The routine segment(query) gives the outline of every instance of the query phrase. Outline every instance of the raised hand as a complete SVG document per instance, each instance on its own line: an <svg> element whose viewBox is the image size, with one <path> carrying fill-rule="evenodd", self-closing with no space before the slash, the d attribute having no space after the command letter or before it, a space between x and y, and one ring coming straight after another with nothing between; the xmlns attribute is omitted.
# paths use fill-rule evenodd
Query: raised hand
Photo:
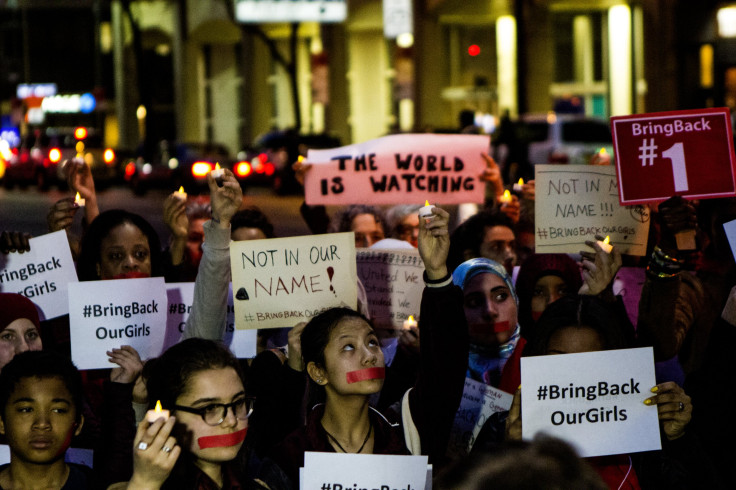
<svg viewBox="0 0 736 490"><path fill-rule="evenodd" d="M448 212L436 206L432 208L434 215L429 218L419 218L419 225L418 250L423 261L427 275L430 280L442 279L448 275L446 263L449 250L450 242L448 226L450 216Z"/></svg>
<svg viewBox="0 0 736 490"><path fill-rule="evenodd" d="M132 346L124 345L119 348L114 348L110 351L105 352L109 358L109 362L119 365L113 368L110 375L110 381L118 383L132 383L138 378L143 368L143 364L137 351Z"/></svg>

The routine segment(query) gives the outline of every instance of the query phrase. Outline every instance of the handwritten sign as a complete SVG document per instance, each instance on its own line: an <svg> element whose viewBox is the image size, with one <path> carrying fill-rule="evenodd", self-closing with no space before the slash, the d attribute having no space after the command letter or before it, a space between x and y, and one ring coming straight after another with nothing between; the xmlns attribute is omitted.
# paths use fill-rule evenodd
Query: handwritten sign
<svg viewBox="0 0 736 490"><path fill-rule="evenodd" d="M353 232L296 237L232 242L230 250L236 328L241 329L289 327L310 319L325 310L335 306L357 307L357 278L354 234Z"/></svg>
<svg viewBox="0 0 736 490"><path fill-rule="evenodd" d="M333 205L363 203L382 204L422 204L427 200L433 204L456 204L468 202L482 203L484 198L485 184L478 179L486 166L480 154L488 151L490 142L488 136L474 135L422 134L403 134L387 136L363 143L327 150L309 150L306 162L314 166L305 176L305 198L308 205L322 204Z"/></svg>
<svg viewBox="0 0 736 490"><path fill-rule="evenodd" d="M163 349L165 332L167 300L164 278L158 278L130 279L80 282L69 284L69 307L72 360L79 369L101 369L113 367L105 352L124 345L130 345L137 350L142 360L160 355Z"/></svg>
<svg viewBox="0 0 736 490"><path fill-rule="evenodd" d="M644 405L643 401L651 395L650 389L656 385L652 347L643 348L521 358L522 377L521 394L523 420L522 427L523 439L531 439L540 431L570 442L582 457L628 453L661 449L657 407Z"/></svg>
<svg viewBox="0 0 736 490"><path fill-rule="evenodd" d="M194 295L194 283L166 283L167 290L168 306L166 333L164 344L164 350L177 343L181 340L185 325L191 311ZM235 356L239 358L252 358L256 356L257 338L257 330L239 330L235 329L232 287L229 288L226 323L224 332L223 343L228 346Z"/></svg>
<svg viewBox="0 0 736 490"><path fill-rule="evenodd" d="M58 231L49 234L29 239L30 251L22 253L13 253L0 256L0 292L21 294L32 300L39 310L40 320L55 318L69 313L68 307L67 284L78 280L65 231Z"/></svg>
<svg viewBox="0 0 736 490"><path fill-rule="evenodd" d="M300 489L312 489L349 490L363 489L378 490L424 490L427 484L428 462L427 456L360 454L353 454L318 452L304 452L304 467L300 474Z"/></svg>
<svg viewBox="0 0 736 490"><path fill-rule="evenodd" d="M513 395L467 377L459 409L455 417L448 447L448 456L455 458L467 456L470 452L477 437L485 423L493 413L510 410L513 399Z"/></svg>
<svg viewBox="0 0 736 490"><path fill-rule="evenodd" d="M536 230L535 245L537 253L578 253L584 248L586 240L596 241L595 235L609 236L611 244L617 246L622 253L633 255L645 255L646 249L650 216L648 208L641 206L621 207L617 201L618 194L615 168L611 166L557 165L537 165L535 169L536 183L535 216Z"/></svg>
<svg viewBox="0 0 736 490"><path fill-rule="evenodd" d="M390 250L358 249L357 254L357 264L358 276L364 287L367 295L368 309L375 326L379 328L402 328L404 322L410 315L418 318L424 285L422 277L424 270L424 266L417 250L402 249Z"/></svg>
<svg viewBox="0 0 736 490"><path fill-rule="evenodd" d="M692 198L710 198L736 196L736 161L729 108L713 108L611 117L614 147L619 178L619 195L621 204L640 204L653 201L663 201L673 195L680 195Z"/></svg>

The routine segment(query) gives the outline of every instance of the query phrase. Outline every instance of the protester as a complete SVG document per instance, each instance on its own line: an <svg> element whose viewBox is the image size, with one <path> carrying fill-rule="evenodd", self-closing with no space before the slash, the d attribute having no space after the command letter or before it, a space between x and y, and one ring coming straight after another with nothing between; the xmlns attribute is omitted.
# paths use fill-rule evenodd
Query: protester
<svg viewBox="0 0 736 490"><path fill-rule="evenodd" d="M82 239L80 255L77 262L78 277L81 281L159 276L163 276L163 263L159 237L151 225L142 216L119 209L104 211L92 222Z"/></svg>
<svg viewBox="0 0 736 490"><path fill-rule="evenodd" d="M82 401L82 386L80 374L68 359L53 353L31 351L18 354L0 373L0 434L4 435L10 450L10 463L0 467L0 489L33 488L75 490L82 490L93 487L91 470L83 465L64 462L64 457L73 437L80 433L84 422L81 409Z"/></svg>
<svg viewBox="0 0 736 490"><path fill-rule="evenodd" d="M418 212L422 205L397 205L390 208L386 211L386 220L389 237L409 242L415 249L418 245L419 221Z"/></svg>
<svg viewBox="0 0 736 490"><path fill-rule="evenodd" d="M689 396L675 382L665 382L657 385L650 390L653 395L642 399L645 405L657 405L662 435L662 451L596 457L587 459L610 488L630 487L635 488L719 488L712 464L704 454L698 439L688 428L692 411L692 404ZM632 347L627 341L626 333L618 321L620 317L604 302L593 296L568 295L551 304L540 317L535 338L525 351L525 355L569 354ZM520 390L517 390L505 424L505 439L510 440L520 440L522 431L522 417L520 401ZM483 450L493 430L488 422L480 435L474 450Z"/></svg>
<svg viewBox="0 0 736 490"><path fill-rule="evenodd" d="M202 244L204 240L203 224L211 215L209 203L199 198L189 199L182 199L177 191L167 197L164 201L163 211L164 221L171 233L171 237L168 250L164 253L165 269L165 275L167 282L189 282L195 279L202 254Z"/></svg>
<svg viewBox="0 0 736 490"><path fill-rule="evenodd" d="M341 210L332 217L327 231L330 233L347 232L352 231L355 235L355 244L356 248L367 248L386 237L384 228L385 220L381 211L372 205L360 205L351 205Z"/></svg>
<svg viewBox="0 0 736 490"><path fill-rule="evenodd" d="M248 427L248 420L254 401L246 395L238 361L227 349L214 342L202 339L189 339L172 346L160 357L149 362L156 363L147 381L149 408L153 409L157 401L172 414L167 418L144 419L140 422L134 441L134 470L130 481L114 488L142 489L174 489L178 490L216 488L270 489L284 488L283 480L271 479L268 485L249 476L249 455L243 444ZM274 466L268 476L280 475Z"/></svg>
<svg viewBox="0 0 736 490"><path fill-rule="evenodd" d="M40 333L40 324L38 312L34 303L22 295L14 293L0 293L0 370L12 360L15 355L28 351L40 351L42 347L42 341Z"/></svg>
<svg viewBox="0 0 736 490"><path fill-rule="evenodd" d="M480 211L456 228L451 237L450 253L448 257L448 269L453 270L464 261L474 258L483 257L490 259L504 266L510 275L514 266L518 264L515 249L515 237L512 224L505 215L496 212Z"/></svg>
<svg viewBox="0 0 736 490"><path fill-rule="evenodd" d="M460 399L465 371L464 360L467 356L467 338L465 323L451 321L462 316L460 310L459 289L451 285L446 266L446 256L449 249L447 226L450 214L434 206L434 217L429 220L420 220L419 250L425 265L425 283L420 318L432 318L431 329L421 332L421 369L415 387L404 394L398 413L382 414L369 407L369 398L383 386L384 360L378 339L370 323L361 314L346 308L333 308L310 320L301 335L301 351L310 381L310 387L323 395L324 403L317 406L308 414L307 425L287 437L275 453L274 459L291 479L294 488L298 488L298 469L304 464L304 451L321 451L366 454L427 454L431 462L437 465L443 461L451 424Z"/></svg>

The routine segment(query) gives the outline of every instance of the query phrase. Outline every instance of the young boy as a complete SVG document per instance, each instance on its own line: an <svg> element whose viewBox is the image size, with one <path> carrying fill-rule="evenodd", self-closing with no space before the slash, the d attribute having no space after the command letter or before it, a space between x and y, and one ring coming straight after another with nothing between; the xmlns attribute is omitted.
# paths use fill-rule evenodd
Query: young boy
<svg viewBox="0 0 736 490"><path fill-rule="evenodd" d="M91 470L83 465L67 464L64 460L64 455L71 442L72 437L79 434L84 420L81 413L82 401L82 382L79 372L69 360L52 352L28 351L16 355L0 372L0 433L4 436L10 448L10 463L0 467L0 489L35 488L71 490L91 488Z"/></svg>

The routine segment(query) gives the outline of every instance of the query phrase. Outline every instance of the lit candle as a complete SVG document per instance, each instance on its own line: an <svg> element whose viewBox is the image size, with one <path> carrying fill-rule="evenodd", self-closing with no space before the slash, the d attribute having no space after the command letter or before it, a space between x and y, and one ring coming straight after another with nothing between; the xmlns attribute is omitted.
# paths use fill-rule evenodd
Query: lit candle
<svg viewBox="0 0 736 490"><path fill-rule="evenodd" d="M430 218L434 215L432 210L433 206L427 201L429 200L425 200L425 206L419 209L418 214L420 218Z"/></svg>
<svg viewBox="0 0 736 490"><path fill-rule="evenodd" d="M524 181L521 177L518 182L514 184L513 185L513 190L516 192L522 192L523 190Z"/></svg>
<svg viewBox="0 0 736 490"><path fill-rule="evenodd" d="M183 186L180 186L179 190L174 192L175 197L182 200L182 201L186 201L187 197L187 194L184 189Z"/></svg>
<svg viewBox="0 0 736 490"><path fill-rule="evenodd" d="M218 186L222 186L222 179L224 172L222 168L220 167L219 163L220 162L216 163L215 169L211 171L212 175L212 176L216 181L218 185Z"/></svg>
<svg viewBox="0 0 736 490"><path fill-rule="evenodd" d="M597 241L597 243L606 253L610 253L613 247L609 242L610 242L610 237L608 236L607 235L603 241Z"/></svg>
<svg viewBox="0 0 736 490"><path fill-rule="evenodd" d="M80 196L79 192L77 192L74 200L74 204L79 207L85 206L85 204L86 200Z"/></svg>
<svg viewBox="0 0 736 490"><path fill-rule="evenodd" d="M160 399L156 404L155 408L152 410L148 410L146 414L146 419L149 424L153 424L155 422L159 419L163 418L165 422L169 417L169 410L163 410L161 406Z"/></svg>
<svg viewBox="0 0 736 490"><path fill-rule="evenodd" d="M412 315L410 315L403 323L403 328L404 330L408 330L418 325L417 321L416 321Z"/></svg>
<svg viewBox="0 0 736 490"><path fill-rule="evenodd" d="M512 202L512 199L510 191L508 189L504 191L504 192L500 199L501 204L502 203L507 204Z"/></svg>

